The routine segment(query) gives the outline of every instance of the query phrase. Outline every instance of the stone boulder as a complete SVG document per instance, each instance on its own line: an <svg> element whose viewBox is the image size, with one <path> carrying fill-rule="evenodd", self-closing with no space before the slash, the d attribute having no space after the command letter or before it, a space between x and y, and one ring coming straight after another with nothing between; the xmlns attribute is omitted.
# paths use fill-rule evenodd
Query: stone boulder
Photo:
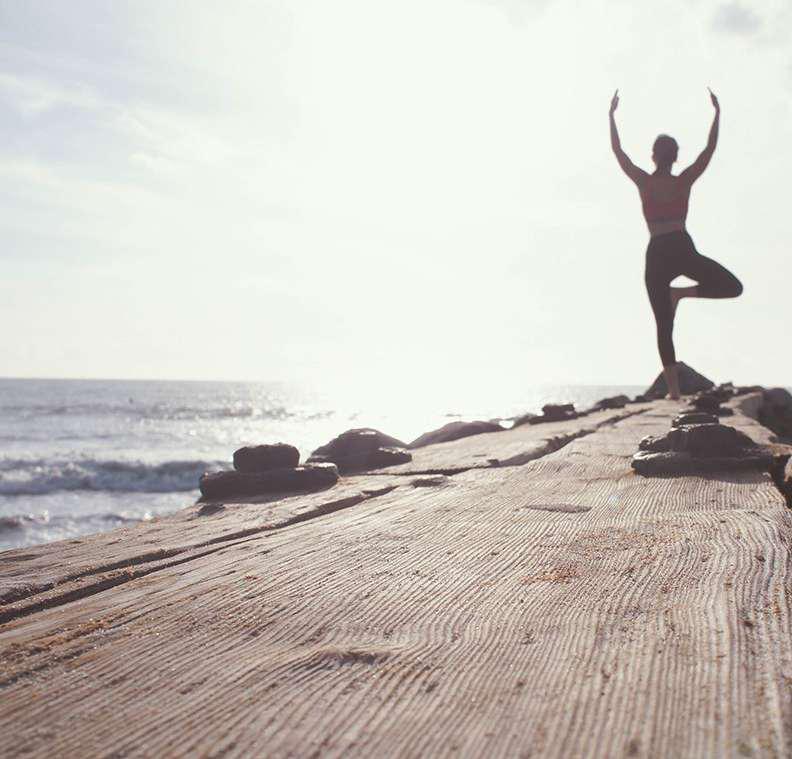
<svg viewBox="0 0 792 759"><path fill-rule="evenodd" d="M671 450L681 452L688 452L693 456L702 458L719 456L738 455L744 450L757 448L756 444L744 433L735 428L717 423L708 423L674 428L667 434Z"/></svg>
<svg viewBox="0 0 792 759"><path fill-rule="evenodd" d="M308 463L332 462L337 466L341 474L366 471L410 462L412 458L411 453L403 448L393 447L382 447L346 456L337 456L335 461L331 461L328 457L313 455L308 459Z"/></svg>
<svg viewBox="0 0 792 759"><path fill-rule="evenodd" d="M407 447L404 442L372 428L353 428L342 433L328 443L314 450L310 456L341 457L366 452L382 447L392 447L403 448Z"/></svg>
<svg viewBox="0 0 792 759"><path fill-rule="evenodd" d="M650 435L641 439L639 443L639 450L655 453L669 451L670 449L670 442L668 439L667 435Z"/></svg>
<svg viewBox="0 0 792 759"><path fill-rule="evenodd" d="M757 445L746 435L737 429L714 422L673 427L666 435L645 437L639 445L639 451L633 456L631 466L637 473L645 475L680 475L704 472L752 469L769 470L773 465L773 454L771 450Z"/></svg>
<svg viewBox="0 0 792 759"><path fill-rule="evenodd" d="M775 409L784 410L792 412L792 395L787 389L777 387L764 390L763 395L764 402Z"/></svg>
<svg viewBox="0 0 792 759"><path fill-rule="evenodd" d="M688 395L714 387L713 382L697 372L683 362L678 362L678 372L680 388L680 392L684 395ZM644 394L650 400L664 398L668 391L664 376L662 370L650 387Z"/></svg>
<svg viewBox="0 0 792 759"><path fill-rule="evenodd" d="M300 492L311 492L325 489L336 484L339 476L336 466L328 462L291 468L273 469L265 472L251 473L230 470L206 473L200 478L199 485L203 498L214 500L233 497L266 495L275 493Z"/></svg>
<svg viewBox="0 0 792 759"><path fill-rule="evenodd" d="M453 421L437 429L423 434L409 444L409 448L413 449L439 443L451 441L478 434L501 431L505 429L498 423L486 421L475 421L469 422Z"/></svg>
<svg viewBox="0 0 792 759"><path fill-rule="evenodd" d="M778 435L786 439L792 439L792 395L785 388L772 388L762 391L762 403L759 415L759 421Z"/></svg>
<svg viewBox="0 0 792 759"><path fill-rule="evenodd" d="M513 418L513 422L512 429L526 424L530 424L532 419L538 418L538 415L533 413L527 413Z"/></svg>
<svg viewBox="0 0 792 759"><path fill-rule="evenodd" d="M633 456L631 464L636 473L646 476L680 476L718 472L729 472L749 470L769 471L773 464L773 456L769 452L758 450L744 452L737 456L729 456L696 458L685 452L650 452L640 451Z"/></svg>
<svg viewBox="0 0 792 759"><path fill-rule="evenodd" d="M737 390L731 381L720 384L706 392L717 398L722 402L724 402L737 395Z"/></svg>
<svg viewBox="0 0 792 759"><path fill-rule="evenodd" d="M690 408L716 416L721 407L720 401L716 398L706 395L694 397L690 402Z"/></svg>
<svg viewBox="0 0 792 759"><path fill-rule="evenodd" d="M341 473L346 473L380 468L408 462L412 460L411 454L405 450L406 444L397 439L371 428L357 428L346 431L329 442L313 451L307 463L331 462L335 464Z"/></svg>
<svg viewBox="0 0 792 759"><path fill-rule="evenodd" d="M256 473L276 469L297 467L299 463L299 452L296 447L283 443L241 447L233 453L233 466L238 471L248 473Z"/></svg>
<svg viewBox="0 0 792 759"><path fill-rule="evenodd" d="M579 415L575 410L574 404L569 403L567 404L547 404L542 407L542 415L529 420L529 424L535 424L576 419Z"/></svg>
<svg viewBox="0 0 792 759"><path fill-rule="evenodd" d="M690 408L697 412L701 412L719 416L724 416L733 415L733 410L729 408L721 406L721 402L723 398L722 394L715 390L698 392L690 402Z"/></svg>
<svg viewBox="0 0 792 759"><path fill-rule="evenodd" d="M627 404L631 402L627 395L618 395L611 397L603 398L594 404L594 410L621 409Z"/></svg>
<svg viewBox="0 0 792 759"><path fill-rule="evenodd" d="M763 386L755 385L750 386L739 386L735 388L735 395L742 395L759 392L764 392L765 388Z"/></svg>

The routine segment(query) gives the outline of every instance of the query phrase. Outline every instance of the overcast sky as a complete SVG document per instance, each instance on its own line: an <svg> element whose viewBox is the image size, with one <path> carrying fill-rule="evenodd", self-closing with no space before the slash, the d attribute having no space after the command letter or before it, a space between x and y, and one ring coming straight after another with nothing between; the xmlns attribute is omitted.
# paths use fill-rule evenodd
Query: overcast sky
<svg viewBox="0 0 792 759"><path fill-rule="evenodd" d="M0 0L0 376L307 379L335 382L422 377L428 382L487 382L646 383L659 369L652 318L643 284L643 257L648 238L635 189L618 168L609 148L607 110L613 90L619 86L622 143L635 162L649 170L652 139L661 131L678 138L681 169L704 148L712 112L705 86L711 85L723 103L721 141L710 168L693 190L688 226L699 250L734 270L746 287L740 300L683 302L676 331L677 356L715 379L792 385L789 180L792 125L792 17L788 2L507 0L102 1Z"/></svg>

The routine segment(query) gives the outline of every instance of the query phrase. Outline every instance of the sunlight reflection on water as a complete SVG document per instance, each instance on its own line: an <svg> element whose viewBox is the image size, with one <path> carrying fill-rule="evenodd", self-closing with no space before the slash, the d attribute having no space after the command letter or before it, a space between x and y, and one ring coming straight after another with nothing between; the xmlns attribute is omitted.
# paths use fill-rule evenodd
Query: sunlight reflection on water
<svg viewBox="0 0 792 759"><path fill-rule="evenodd" d="M502 419L539 409L547 402L573 402L582 408L607 395L641 392L637 387L555 385L519 387L517 383L486 383L472 378L451 383L432 376L395 381L371 378L332 389L326 386L297 386L280 383L0 380L0 424L4 442L0 462L0 548L36 543L110 529L125 522L149 519L181 508L197 498L197 480L204 470L230 466L232 452L240 445L283 441L298 446L304 459L314 449L350 427L372 426L408 443L423 433L457 419Z"/></svg>

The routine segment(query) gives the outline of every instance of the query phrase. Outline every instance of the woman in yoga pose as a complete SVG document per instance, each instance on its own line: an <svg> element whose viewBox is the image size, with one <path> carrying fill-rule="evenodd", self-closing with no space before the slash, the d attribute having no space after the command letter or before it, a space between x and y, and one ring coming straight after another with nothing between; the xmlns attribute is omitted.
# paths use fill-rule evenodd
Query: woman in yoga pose
<svg viewBox="0 0 792 759"><path fill-rule="evenodd" d="M678 146L675 140L667 135L658 136L654 144L652 157L657 169L650 174L634 165L621 147L614 116L619 100L617 89L610 104L610 128L612 148L622 169L638 187L645 218L649 227L650 239L646 253L645 281L657 328L657 340L669 397L675 399L680 396L678 370L672 336L675 313L680 300L686 297L709 298L731 298L739 296L743 289L739 280L722 265L698 253L685 225L691 187L708 166L717 143L720 112L719 99L709 90L715 113L706 147L694 162L676 177L670 172L677 158ZM691 287L671 287L670 283L680 275L684 275L698 283Z"/></svg>

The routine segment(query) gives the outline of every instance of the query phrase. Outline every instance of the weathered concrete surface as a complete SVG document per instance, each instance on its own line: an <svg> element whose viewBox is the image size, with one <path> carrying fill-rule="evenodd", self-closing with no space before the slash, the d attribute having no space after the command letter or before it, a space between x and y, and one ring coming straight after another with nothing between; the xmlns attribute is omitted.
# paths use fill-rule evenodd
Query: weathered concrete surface
<svg viewBox="0 0 792 759"><path fill-rule="evenodd" d="M413 459L410 463L377 470L383 474L443 473L452 474L474 468L488 468L496 466L514 466L523 464L557 450L576 438L593 433L602 426L612 424L648 409L650 404L635 404L624 409L599 411L576 419L545 423L538 425L524 425L503 431L484 433L422 448L412 449Z"/></svg>
<svg viewBox="0 0 792 759"><path fill-rule="evenodd" d="M204 503L192 505L171 517L108 532L42 546L0 552L0 621L9 615L24 613L28 608L52 603L61 596L83 595L99 585L110 587L166 566L190 561L259 534L279 529L345 508L390 491L398 485L409 484L404 478L346 477L339 485L318 493L267 495L234 501L226 499L219 509L206 509Z"/></svg>
<svg viewBox="0 0 792 759"><path fill-rule="evenodd" d="M162 564L105 590L86 586L83 596L35 606L36 592L0 626L0 754L42 756L480 756L615 757L788 756L792 747L792 638L790 634L790 514L768 475L759 472L645 479L630 472L629 460L642 436L666 432L683 404L660 401L636 415L597 430L523 466L474 468L450 477L371 476L319 494L267 505L229 507L215 516L198 518L192 513L126 533L139 546L196 545L217 529L211 553L192 548L181 563ZM60 544L0 554L0 575L5 581L48 557L54 577L68 561L86 564L92 551L107 561L118 547L101 535L74 546ZM237 523L246 512L259 529L263 510L312 515L299 522L273 517L272 527L240 536ZM768 432L739 411L728 421L761 443L771 440ZM345 488L354 502L322 515L319 505ZM193 525L193 542L181 533Z"/></svg>

